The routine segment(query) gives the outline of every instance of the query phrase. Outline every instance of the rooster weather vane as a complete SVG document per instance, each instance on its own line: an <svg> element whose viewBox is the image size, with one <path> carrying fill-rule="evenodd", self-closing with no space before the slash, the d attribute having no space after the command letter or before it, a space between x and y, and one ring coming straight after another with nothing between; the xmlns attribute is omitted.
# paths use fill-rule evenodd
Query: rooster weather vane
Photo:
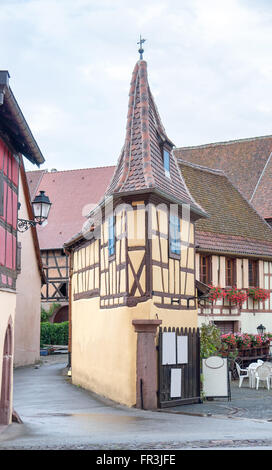
<svg viewBox="0 0 272 470"><path fill-rule="evenodd" d="M143 54L144 50L142 47L143 43L147 40L146 39L142 39L141 36L140 34L140 41L136 43L140 45L140 47L138 51L140 55L140 60L144 59L143 58Z"/></svg>

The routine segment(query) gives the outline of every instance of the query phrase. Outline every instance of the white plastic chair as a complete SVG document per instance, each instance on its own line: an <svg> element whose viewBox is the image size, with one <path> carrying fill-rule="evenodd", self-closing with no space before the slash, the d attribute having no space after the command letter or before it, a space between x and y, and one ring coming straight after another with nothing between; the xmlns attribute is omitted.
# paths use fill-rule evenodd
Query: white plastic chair
<svg viewBox="0 0 272 470"><path fill-rule="evenodd" d="M239 389L242 385L244 377L245 378L249 378L249 374L248 369L242 369L238 363L236 362L235 361L237 372L238 372L239 380Z"/></svg>
<svg viewBox="0 0 272 470"><path fill-rule="evenodd" d="M267 388L269 391L270 387L271 368L271 367L265 364L263 364L258 367L257 367L255 371L256 385L256 389L258 390L260 380L261 381L265 381L267 385Z"/></svg>
<svg viewBox="0 0 272 470"><path fill-rule="evenodd" d="M255 388L255 372L258 366L259 367L262 363L263 365L263 361L258 359L257 362L250 363L248 367L249 375L249 384L251 388Z"/></svg>

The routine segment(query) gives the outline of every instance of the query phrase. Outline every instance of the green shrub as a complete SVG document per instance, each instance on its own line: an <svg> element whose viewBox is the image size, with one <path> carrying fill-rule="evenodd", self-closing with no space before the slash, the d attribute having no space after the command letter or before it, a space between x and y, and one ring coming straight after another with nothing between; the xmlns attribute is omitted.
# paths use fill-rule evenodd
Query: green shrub
<svg viewBox="0 0 272 470"><path fill-rule="evenodd" d="M53 315L57 308L58 308L62 305L60 303L56 303L54 302L47 311L42 305L41 310L41 322L48 322L49 318Z"/></svg>
<svg viewBox="0 0 272 470"><path fill-rule="evenodd" d="M200 330L200 354L202 359L207 358L211 356L219 353L222 347L221 337L221 333L220 329L216 327L212 322L208 324L202 324Z"/></svg>
<svg viewBox="0 0 272 470"><path fill-rule="evenodd" d="M41 347L45 344L54 345L68 345L69 326L69 322L58 323L42 322L41 325L40 343Z"/></svg>

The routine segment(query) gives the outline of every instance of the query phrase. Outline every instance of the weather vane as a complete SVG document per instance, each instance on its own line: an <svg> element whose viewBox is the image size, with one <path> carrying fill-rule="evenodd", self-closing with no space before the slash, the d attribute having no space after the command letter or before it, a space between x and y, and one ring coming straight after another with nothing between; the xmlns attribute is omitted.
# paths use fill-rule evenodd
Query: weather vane
<svg viewBox="0 0 272 470"><path fill-rule="evenodd" d="M140 54L140 60L144 59L143 58L143 56L144 48L143 50L142 45L146 40L147 39L142 39L141 36L140 34L140 41L136 43L140 45L140 47L138 51Z"/></svg>

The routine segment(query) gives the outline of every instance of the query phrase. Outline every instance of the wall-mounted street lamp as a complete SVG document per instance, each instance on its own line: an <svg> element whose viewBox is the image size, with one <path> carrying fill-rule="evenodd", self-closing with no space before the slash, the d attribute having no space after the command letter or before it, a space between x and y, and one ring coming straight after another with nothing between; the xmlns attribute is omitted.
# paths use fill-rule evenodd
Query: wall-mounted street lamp
<svg viewBox="0 0 272 470"><path fill-rule="evenodd" d="M45 191L39 191L41 192L37 195L32 203L32 206L35 220L31 220L19 219L18 220L17 228L19 232L24 232L30 228L36 226L37 224L41 225L48 217L50 209L52 204L49 199L45 194Z"/></svg>
<svg viewBox="0 0 272 470"><path fill-rule="evenodd" d="M259 335L260 333L260 335L264 333L266 329L266 327L261 324L257 327L257 331Z"/></svg>

